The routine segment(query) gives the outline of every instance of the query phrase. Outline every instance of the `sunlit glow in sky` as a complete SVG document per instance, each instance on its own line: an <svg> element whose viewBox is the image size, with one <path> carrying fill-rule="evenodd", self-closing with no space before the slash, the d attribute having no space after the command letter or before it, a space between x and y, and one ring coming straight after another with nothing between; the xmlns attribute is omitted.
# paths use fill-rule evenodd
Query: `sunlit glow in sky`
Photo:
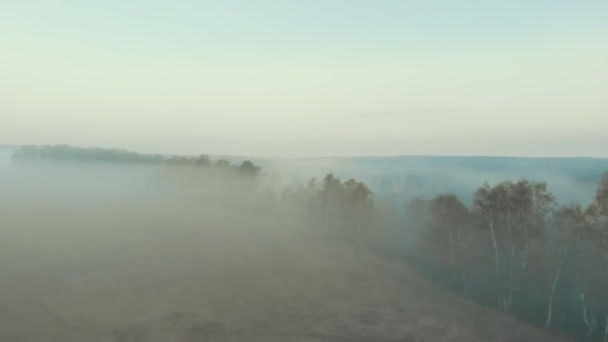
<svg viewBox="0 0 608 342"><path fill-rule="evenodd" d="M220 1L120 0L89 1L7 0L0 2L0 144L26 144L66 143L75 145L121 147L141 151L251 155L260 156L429 155L608 156L608 1L513 0L509 1L359 0L224 0Z"/></svg>

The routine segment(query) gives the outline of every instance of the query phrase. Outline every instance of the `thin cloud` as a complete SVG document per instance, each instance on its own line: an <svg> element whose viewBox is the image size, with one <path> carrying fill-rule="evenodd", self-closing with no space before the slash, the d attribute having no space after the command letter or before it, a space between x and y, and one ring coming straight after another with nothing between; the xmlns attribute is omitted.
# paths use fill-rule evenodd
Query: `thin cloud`
<svg viewBox="0 0 608 342"><path fill-rule="evenodd" d="M368 118L395 117L399 116L418 117L422 117L442 115L458 113L462 113L466 111L466 109L461 107L422 107L418 108L411 108L395 111L362 112L351 115L355 117Z"/></svg>

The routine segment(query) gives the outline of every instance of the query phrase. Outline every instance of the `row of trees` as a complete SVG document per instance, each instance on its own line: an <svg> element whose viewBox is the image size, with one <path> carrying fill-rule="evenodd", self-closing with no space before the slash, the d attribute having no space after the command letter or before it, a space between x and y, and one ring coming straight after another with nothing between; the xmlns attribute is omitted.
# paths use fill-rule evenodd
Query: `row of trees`
<svg viewBox="0 0 608 342"><path fill-rule="evenodd" d="M608 171L603 176L591 204L585 208L576 203L560 205L545 183L525 180L507 181L494 185L484 184L475 191L472 206L467 206L454 194L442 194L430 200L419 199L410 202L401 217L401 229L414 230L421 234L406 234L423 238L416 243L402 241L384 241L383 248L395 243L403 250L405 245L417 245L418 249L406 253L421 272L465 296L485 305L489 305L533 324L587 339L608 341ZM317 227L327 234L354 242L359 246L373 247L368 238L378 241L394 239L394 235L384 235L388 229L386 215L390 213L373 200L373 194L365 183L352 179L343 181L331 173L320 180L312 178L305 187L289 188L282 192L281 200L306 210L309 227Z"/></svg>
<svg viewBox="0 0 608 342"><path fill-rule="evenodd" d="M339 236L356 241L361 247L365 235L374 217L374 204L371 191L365 183L352 179L344 181L330 173L320 180L313 178L304 186L295 188L289 187L284 190L281 197L282 201L305 209L309 226L321 228L327 235Z"/></svg>
<svg viewBox="0 0 608 342"><path fill-rule="evenodd" d="M420 250L426 257L427 272L432 269L436 278L452 286L471 298L490 304L494 302L498 309L548 328L555 326L586 337L608 340L608 171L602 178L591 205L585 208L578 204L559 205L545 184L523 180L516 182L505 182L492 186L485 184L475 191L473 207L468 209L455 195L441 195L429 201L415 201L416 212L423 216L421 229L425 231L427 251Z"/></svg>
<svg viewBox="0 0 608 342"><path fill-rule="evenodd" d="M250 161L246 160L239 164L234 164L230 161L226 159L211 160L209 156L204 154L196 156L174 155L148 154L138 153L120 149L90 148L75 147L67 145L44 145L40 146L30 145L25 145L16 149L11 158L16 161L66 161L89 162L106 162L140 164L162 164L176 166L186 166L193 167L214 168L235 173L254 178L259 175L261 168Z"/></svg>

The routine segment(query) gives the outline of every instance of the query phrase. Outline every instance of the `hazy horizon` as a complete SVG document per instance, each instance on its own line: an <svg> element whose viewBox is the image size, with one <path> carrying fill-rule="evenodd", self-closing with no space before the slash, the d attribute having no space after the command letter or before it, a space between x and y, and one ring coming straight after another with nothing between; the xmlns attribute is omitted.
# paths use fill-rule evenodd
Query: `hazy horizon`
<svg viewBox="0 0 608 342"><path fill-rule="evenodd" d="M112 0L101 3L74 3L60 7L50 1L6 1L1 4L0 38L3 54L0 66L0 144L57 144L116 147L145 152L296 157L374 155L474 155L548 157L563 156L608 157L608 139L604 131L608 124L608 86L607 3L602 1L487 2L403 1L351 1L346 5L339 1L240 1L126 2Z"/></svg>
<svg viewBox="0 0 608 342"><path fill-rule="evenodd" d="M180 151L164 149L158 150L142 148L137 148L133 149L120 145L77 145L61 143L35 144L25 143L23 144L0 144L0 149L8 149L12 150L22 146L57 146L61 145L82 148L90 148L113 149L146 154L178 155L191 156L206 155L214 157L241 158L252 158L256 160L304 160L309 159L313 160L318 159L378 159L409 158L485 158L508 159L595 159L601 160L608 159L608 156L574 155L515 155L463 154L357 154L319 154L297 155L280 155L272 154L268 155L260 154L228 153L210 153L205 150L192 150Z"/></svg>
<svg viewBox="0 0 608 342"><path fill-rule="evenodd" d="M608 1L340 0L116 0L94 1L0 0L0 333L0 341L131 342L245 342L608 341L608 47Z"/></svg>

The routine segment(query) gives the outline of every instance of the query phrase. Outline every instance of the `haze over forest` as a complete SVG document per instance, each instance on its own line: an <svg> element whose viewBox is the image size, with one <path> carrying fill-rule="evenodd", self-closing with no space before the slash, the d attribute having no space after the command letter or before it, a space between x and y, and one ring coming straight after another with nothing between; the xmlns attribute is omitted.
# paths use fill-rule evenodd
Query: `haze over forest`
<svg viewBox="0 0 608 342"><path fill-rule="evenodd" d="M608 174L601 159L401 158L297 160L288 166L303 172L283 174L291 181L284 183L277 170L287 171L286 161L264 161L272 172L249 160L177 155L143 154L122 150L58 145L5 148L0 166L0 205L2 242L0 272L5 278L0 293L0 338L10 340L33 341L302 341L487 341L586 339L602 341L608 336L608 300L605 296L608 187ZM585 204L579 204L566 192L563 200L554 196L546 182L521 178L482 183L469 189L471 179L459 185L458 178L444 178L441 183L433 182L433 170L466 168L492 178L531 169L535 163L558 163L563 173L548 172L582 196L587 183L596 183ZM380 176L383 172L404 178L403 198L394 184L377 189L349 174ZM472 199L468 204L451 192L434 193L441 184L468 192ZM408 167L429 178L409 177ZM297 180L309 171L318 174L304 181ZM337 172L322 170L331 165Z"/></svg>
<svg viewBox="0 0 608 342"><path fill-rule="evenodd" d="M608 1L334 0L128 0L81 1L1 0L0 13L0 341L41 342L251 342L608 341L608 43Z"/></svg>

